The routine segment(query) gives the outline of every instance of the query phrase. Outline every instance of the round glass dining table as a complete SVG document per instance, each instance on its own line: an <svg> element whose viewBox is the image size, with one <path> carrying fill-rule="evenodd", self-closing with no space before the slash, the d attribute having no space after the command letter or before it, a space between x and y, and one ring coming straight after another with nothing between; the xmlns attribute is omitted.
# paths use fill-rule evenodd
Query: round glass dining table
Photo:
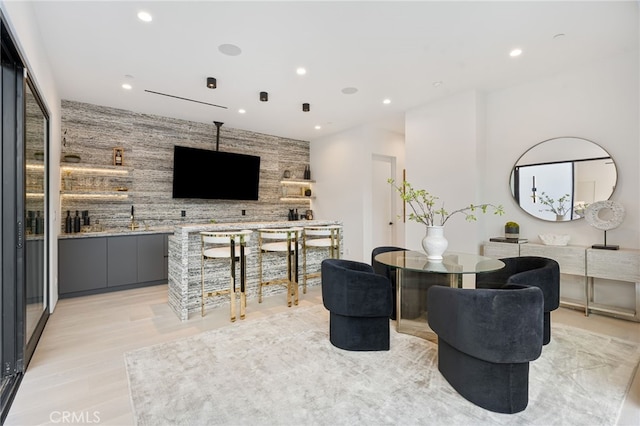
<svg viewBox="0 0 640 426"><path fill-rule="evenodd" d="M396 270L397 313L396 320L396 328L398 332L415 335L433 341L437 341L437 337L428 326L426 309L427 303L427 290L434 285L441 285L462 288L463 274L476 274L489 272L501 269L506 265L501 260L479 255L466 253L446 252L443 256L443 260L435 262L428 260L425 253L417 251L401 250L381 253L376 256L375 260Z"/></svg>

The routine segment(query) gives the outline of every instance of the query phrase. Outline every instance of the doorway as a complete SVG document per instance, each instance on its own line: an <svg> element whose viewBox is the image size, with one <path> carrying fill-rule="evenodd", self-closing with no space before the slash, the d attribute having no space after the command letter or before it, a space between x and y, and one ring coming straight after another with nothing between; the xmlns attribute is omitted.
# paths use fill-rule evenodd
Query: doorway
<svg viewBox="0 0 640 426"><path fill-rule="evenodd" d="M389 179L395 179L396 165L396 157L373 154L372 159L372 248L383 246L391 246L396 245L396 223L397 219L395 214L396 196L394 188L388 182Z"/></svg>

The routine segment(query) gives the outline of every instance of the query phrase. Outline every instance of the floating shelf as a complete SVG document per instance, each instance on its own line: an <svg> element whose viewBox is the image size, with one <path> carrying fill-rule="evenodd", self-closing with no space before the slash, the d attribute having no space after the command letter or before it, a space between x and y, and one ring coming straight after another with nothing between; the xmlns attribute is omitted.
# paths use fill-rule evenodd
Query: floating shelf
<svg viewBox="0 0 640 426"><path fill-rule="evenodd" d="M315 183L315 181L314 180L296 179L284 179L280 181L281 184L286 185L292 185L309 186L313 183Z"/></svg>
<svg viewBox="0 0 640 426"><path fill-rule="evenodd" d="M129 197L128 192L124 191L91 191L88 190L84 191L60 191L61 196L66 198L85 199L126 199Z"/></svg>
<svg viewBox="0 0 640 426"><path fill-rule="evenodd" d="M280 200L283 201L296 201L311 200L316 198L313 196L287 196L285 197L281 197Z"/></svg>

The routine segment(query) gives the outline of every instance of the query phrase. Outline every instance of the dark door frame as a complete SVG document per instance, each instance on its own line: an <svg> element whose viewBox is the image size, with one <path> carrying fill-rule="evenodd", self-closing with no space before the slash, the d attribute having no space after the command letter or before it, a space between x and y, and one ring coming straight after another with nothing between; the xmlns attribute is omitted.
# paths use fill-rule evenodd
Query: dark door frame
<svg viewBox="0 0 640 426"><path fill-rule="evenodd" d="M21 59L3 17L0 27L0 39L1 43L0 62L0 108L1 112L0 127L1 146L0 177L0 261L2 268L0 276L0 293L2 297L0 304L2 369L2 392L0 396L3 423L24 373L25 325L25 307L24 282L25 274L24 253L25 243L24 220L25 197L24 178L24 64Z"/></svg>

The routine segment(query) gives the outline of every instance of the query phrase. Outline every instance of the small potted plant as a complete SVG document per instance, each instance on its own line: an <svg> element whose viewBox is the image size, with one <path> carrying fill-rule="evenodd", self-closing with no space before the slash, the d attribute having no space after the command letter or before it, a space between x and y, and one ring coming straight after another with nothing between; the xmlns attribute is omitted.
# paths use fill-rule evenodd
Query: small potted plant
<svg viewBox="0 0 640 426"><path fill-rule="evenodd" d="M519 239L519 224L515 222L511 221L510 221L505 224L505 238L510 239Z"/></svg>

